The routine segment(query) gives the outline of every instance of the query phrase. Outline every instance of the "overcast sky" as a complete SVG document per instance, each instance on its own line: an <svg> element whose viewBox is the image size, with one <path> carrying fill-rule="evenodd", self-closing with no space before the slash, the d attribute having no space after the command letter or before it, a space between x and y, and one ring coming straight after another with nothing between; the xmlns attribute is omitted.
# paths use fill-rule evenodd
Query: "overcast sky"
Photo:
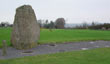
<svg viewBox="0 0 110 64"><path fill-rule="evenodd" d="M66 19L67 21L67 23L78 23L87 22L89 23L93 21L104 23L105 21L106 23L109 22L110 24L110 0L0 0L0 22L5 21L9 21L7 22L13 23L14 19L15 12L16 8L22 5L27 4L31 5L33 8L36 14L37 18L38 19L42 19L46 20L47 19L55 21L57 18L62 17Z"/></svg>

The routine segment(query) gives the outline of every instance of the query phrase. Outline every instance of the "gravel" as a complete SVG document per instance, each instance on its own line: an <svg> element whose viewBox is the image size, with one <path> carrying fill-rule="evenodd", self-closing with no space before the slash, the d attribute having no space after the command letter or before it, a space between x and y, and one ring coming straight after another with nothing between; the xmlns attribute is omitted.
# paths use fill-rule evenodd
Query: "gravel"
<svg viewBox="0 0 110 64"><path fill-rule="evenodd" d="M2 49L0 49L0 59L9 59L18 58L26 56L32 56L36 55L49 54L61 52L75 51L78 50L87 50L91 49L98 48L110 47L110 41L90 41L88 42L75 42L71 43L67 42L69 43L54 44L47 44L39 45L36 47L31 49L25 50L18 50L12 47L8 47L7 51L7 55L6 56L2 56Z"/></svg>

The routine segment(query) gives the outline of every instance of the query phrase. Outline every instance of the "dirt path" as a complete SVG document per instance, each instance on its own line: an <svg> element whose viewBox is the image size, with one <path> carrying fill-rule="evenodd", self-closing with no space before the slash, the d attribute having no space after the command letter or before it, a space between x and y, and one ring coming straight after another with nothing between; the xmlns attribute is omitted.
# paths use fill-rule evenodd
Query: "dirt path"
<svg viewBox="0 0 110 64"><path fill-rule="evenodd" d="M6 56L2 56L2 51L0 48L0 59L9 59L22 57L27 56L32 56L36 55L47 54L61 52L73 51L78 50L85 50L97 48L110 47L110 41L91 41L89 42L78 42L70 43L56 44L48 44L40 45L34 48L27 50L16 50L15 48L9 47L8 48L7 53L8 51L8 55Z"/></svg>

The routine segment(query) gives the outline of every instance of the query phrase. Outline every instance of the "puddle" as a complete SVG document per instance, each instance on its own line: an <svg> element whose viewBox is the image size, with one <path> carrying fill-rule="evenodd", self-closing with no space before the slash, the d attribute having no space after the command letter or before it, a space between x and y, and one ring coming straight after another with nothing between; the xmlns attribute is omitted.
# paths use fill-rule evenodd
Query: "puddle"
<svg viewBox="0 0 110 64"><path fill-rule="evenodd" d="M88 48L80 48L83 50L88 50Z"/></svg>
<svg viewBox="0 0 110 64"><path fill-rule="evenodd" d="M94 44L96 42L91 42L89 43Z"/></svg>

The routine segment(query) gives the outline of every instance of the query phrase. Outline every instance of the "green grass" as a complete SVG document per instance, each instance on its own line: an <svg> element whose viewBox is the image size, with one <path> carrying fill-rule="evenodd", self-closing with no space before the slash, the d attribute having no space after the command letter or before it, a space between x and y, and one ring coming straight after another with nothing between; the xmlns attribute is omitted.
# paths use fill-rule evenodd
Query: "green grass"
<svg viewBox="0 0 110 64"><path fill-rule="evenodd" d="M10 45L11 32L11 28L0 28L0 48L2 44L2 40L6 40L8 45Z"/></svg>
<svg viewBox="0 0 110 64"><path fill-rule="evenodd" d="M41 36L39 41L41 44L44 43L54 43L67 42L82 41L98 40L110 40L110 31L106 31L96 30L85 30L77 29L73 30L75 29L71 30L63 30L59 29L61 30L56 29L58 30L53 30L53 32L51 32L48 30L41 30Z"/></svg>
<svg viewBox="0 0 110 64"><path fill-rule="evenodd" d="M68 52L60 53L52 54L44 55L32 56L26 57L15 59L4 60L0 60L0 64L108 64L110 63L109 58L110 60L110 48L102 48L98 49L91 50L81 51ZM98 40L110 40L110 31L94 30L81 30L77 29L73 30L53 30L52 32L47 29L42 29L40 34L40 38L39 42L38 40L39 44L52 43L58 43L67 42L82 41ZM8 45L10 45L11 29L12 28L0 28L0 47L1 45L2 40L7 40Z"/></svg>
<svg viewBox="0 0 110 64"><path fill-rule="evenodd" d="M4 60L0 60L0 64L110 64L110 48L98 48L100 49L89 50L81 51L67 52L62 53L50 54L44 55L32 56L26 57L15 59Z"/></svg>
<svg viewBox="0 0 110 64"><path fill-rule="evenodd" d="M66 30L61 29L63 30L60 29L54 30L52 32L47 29L41 29L40 35L40 39L39 42L38 40L39 44L52 43L58 43L67 42L82 41L98 40L110 40L110 31L96 30L82 30L80 29ZM1 45L2 40L7 40L9 46L10 44L11 32L11 28L0 28L0 47Z"/></svg>

